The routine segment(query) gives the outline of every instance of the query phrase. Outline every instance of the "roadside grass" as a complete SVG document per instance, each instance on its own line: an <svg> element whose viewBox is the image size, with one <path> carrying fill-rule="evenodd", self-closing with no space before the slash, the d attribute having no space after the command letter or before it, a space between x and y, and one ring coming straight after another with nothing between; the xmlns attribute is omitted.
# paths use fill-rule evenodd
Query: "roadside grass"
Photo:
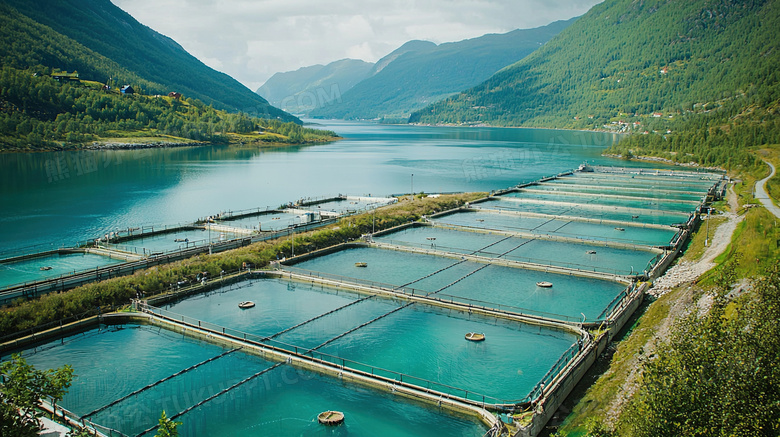
<svg viewBox="0 0 780 437"><path fill-rule="evenodd" d="M763 275L766 270L780 257L780 229L777 225L778 219L764 208L757 207L748 209L745 213L745 219L737 226L731 243L725 251L714 260L719 266L702 275L698 283L705 287L714 285L723 268L733 268L737 278L745 278Z"/></svg>
<svg viewBox="0 0 780 437"><path fill-rule="evenodd" d="M775 205L780 205L780 145L771 145L763 148L756 152L759 157L768 161L774 165L776 169L776 175L767 182L766 187L767 192L772 199Z"/></svg>
<svg viewBox="0 0 780 437"><path fill-rule="evenodd" d="M572 411L558 429L557 435L575 437L587 435L587 424L592 420L604 421L611 403L625 388L625 383L628 377L645 357L644 345L657 334L659 329L669 315L672 305L689 292L686 287L680 287L655 300L649 297L637 311L627 325L615 338L612 343L575 389L581 397L577 399ZM610 348L615 351L611 355Z"/></svg>
<svg viewBox="0 0 780 437"><path fill-rule="evenodd" d="M699 228L695 234L689 240L685 249L684 254L679 260L682 261L689 261L691 262L699 260L703 255L707 247L705 244L714 234L716 230L719 226L727 221L726 217L714 216L710 216L712 217L699 224ZM707 230L707 221L709 221L709 230Z"/></svg>

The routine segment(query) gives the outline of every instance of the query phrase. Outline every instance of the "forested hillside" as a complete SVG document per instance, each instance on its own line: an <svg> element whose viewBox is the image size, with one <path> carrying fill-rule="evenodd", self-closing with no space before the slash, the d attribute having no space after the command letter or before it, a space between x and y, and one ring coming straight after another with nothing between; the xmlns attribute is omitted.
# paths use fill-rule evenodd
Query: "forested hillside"
<svg viewBox="0 0 780 437"><path fill-rule="evenodd" d="M289 121L299 120L270 105L265 100L227 75L209 68L188 53L174 41L141 24L107 0L0 0L0 55L3 65L23 69L40 65L70 71L77 70L82 78L106 83L110 78L117 84L130 84L146 94L165 94L174 91L196 98L219 109L249 112L268 118L279 118Z"/></svg>
<svg viewBox="0 0 780 437"><path fill-rule="evenodd" d="M326 102L341 95L367 77L374 64L360 60L350 59L344 59L324 65L317 65L301 68L295 71L276 73L263 84L256 92L267 100L273 105L292 114L302 114L310 112Z"/></svg>
<svg viewBox="0 0 780 437"><path fill-rule="evenodd" d="M780 3L764 0L694 0L685 2L669 0L608 0L598 5L542 48L523 60L502 70L483 83L448 100L438 103L413 114L411 121L425 123L482 123L504 126L543 126L581 128L599 128L614 121L649 121L654 114L659 118L711 111L732 100L765 107L778 99L778 66L780 62Z"/></svg>
<svg viewBox="0 0 780 437"><path fill-rule="evenodd" d="M411 41L376 63L373 74L342 95L338 101L329 102L312 112L312 116L325 118L368 119L378 118L407 120L411 112L484 80L500 69L528 55L572 23L574 19L567 21L559 21L540 28L513 31L505 34L492 34L463 41L438 45L423 41Z"/></svg>
<svg viewBox="0 0 780 437"><path fill-rule="evenodd" d="M185 97L153 96L121 93L117 90L107 90L98 82L71 80L60 83L53 78L47 68L21 70L6 66L0 69L0 148L20 150L61 148L78 148L95 141L101 142L113 138L121 138L132 142L139 138L159 138L169 142L204 141L213 144L223 144L231 142L254 143L305 143L331 140L336 136L333 132L304 128L297 124L273 119L256 118L242 113L228 113L206 105L198 100Z"/></svg>

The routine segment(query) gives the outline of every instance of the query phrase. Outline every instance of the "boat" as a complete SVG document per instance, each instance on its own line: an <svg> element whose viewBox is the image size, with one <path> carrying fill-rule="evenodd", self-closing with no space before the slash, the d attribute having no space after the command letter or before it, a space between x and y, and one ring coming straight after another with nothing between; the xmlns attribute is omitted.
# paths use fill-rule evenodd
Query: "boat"
<svg viewBox="0 0 780 437"><path fill-rule="evenodd" d="M591 166L586 163L588 162L584 162L578 167L578 171L583 172L594 172L594 170Z"/></svg>
<svg viewBox="0 0 780 437"><path fill-rule="evenodd" d="M338 411L326 411L321 413L317 417L319 423L326 425L337 425L343 423L345 417L343 413Z"/></svg>
<svg viewBox="0 0 780 437"><path fill-rule="evenodd" d="M251 301L243 301L238 304L239 308L244 309L246 309L251 308L255 306L255 303Z"/></svg>
<svg viewBox="0 0 780 437"><path fill-rule="evenodd" d="M594 250L587 250L586 253L589 254L595 254L598 253Z"/></svg>
<svg viewBox="0 0 780 437"><path fill-rule="evenodd" d="M615 230L620 231L625 231L625 228L619 227L615 227Z"/></svg>
<svg viewBox="0 0 780 437"><path fill-rule="evenodd" d="M483 333L470 332L465 335L465 339L471 341L477 342L486 340L485 339L485 334Z"/></svg>
<svg viewBox="0 0 780 437"><path fill-rule="evenodd" d="M356 262L355 265L357 267L367 267L367 262Z"/></svg>
<svg viewBox="0 0 780 437"><path fill-rule="evenodd" d="M554 285L550 282L544 281L540 281L535 284L539 287L546 288L550 288Z"/></svg>

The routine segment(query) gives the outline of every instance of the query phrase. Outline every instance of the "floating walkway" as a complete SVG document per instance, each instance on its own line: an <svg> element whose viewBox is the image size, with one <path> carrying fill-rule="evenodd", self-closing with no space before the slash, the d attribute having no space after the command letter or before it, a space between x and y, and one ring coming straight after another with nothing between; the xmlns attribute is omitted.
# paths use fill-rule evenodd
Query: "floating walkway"
<svg viewBox="0 0 780 437"><path fill-rule="evenodd" d="M668 230L673 227L665 225L648 223L632 222L627 222L619 220L603 219L598 219L575 216L567 215L557 215L529 212L517 211L511 210L511 211L487 208L478 208L481 211L498 214L508 214L515 215L519 217L538 218L553 220L557 219L572 222L579 222L631 227L646 228L661 229Z"/></svg>
<svg viewBox="0 0 780 437"><path fill-rule="evenodd" d="M502 259L499 257L516 249L516 247L497 257L490 257L477 255L443 251L434 249L424 249L378 242L373 242L371 246L382 249L436 256L457 259L461 259L475 262L480 264L501 266L555 273L565 275L571 275L604 280L620 282L628 284L640 276L642 276L642 272L637 271L635 275L619 275L609 274L581 269L553 265Z"/></svg>

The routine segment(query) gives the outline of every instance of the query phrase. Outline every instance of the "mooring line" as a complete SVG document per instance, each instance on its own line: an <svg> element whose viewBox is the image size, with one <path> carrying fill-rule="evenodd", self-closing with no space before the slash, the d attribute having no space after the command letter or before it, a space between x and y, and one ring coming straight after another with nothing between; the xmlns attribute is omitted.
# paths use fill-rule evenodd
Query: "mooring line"
<svg viewBox="0 0 780 437"><path fill-rule="evenodd" d="M373 295L364 297L332 310L309 319L296 325L283 330L276 333L270 336L262 338L265 340L269 340L309 323L326 316L353 305L375 297L377 295Z"/></svg>
<svg viewBox="0 0 780 437"><path fill-rule="evenodd" d="M278 363L252 375L215 394L214 394L190 407L174 415L170 416L169 420L173 421L179 417L197 408L223 394L255 378L284 364L283 361L282 363ZM136 435L136 437L140 437L157 429L161 425L157 424Z"/></svg>
<svg viewBox="0 0 780 437"><path fill-rule="evenodd" d="M372 323L390 315L396 312L415 304L415 302L410 302L403 305L377 317L334 337L315 347L308 350L307 352L312 352L349 334L355 331Z"/></svg>
<svg viewBox="0 0 780 437"><path fill-rule="evenodd" d="M80 417L80 421L84 419L100 412L129 398L175 377L201 366L215 360L242 349L240 348L235 348L196 364L157 381L147 385L104 406L96 409L89 413Z"/></svg>

